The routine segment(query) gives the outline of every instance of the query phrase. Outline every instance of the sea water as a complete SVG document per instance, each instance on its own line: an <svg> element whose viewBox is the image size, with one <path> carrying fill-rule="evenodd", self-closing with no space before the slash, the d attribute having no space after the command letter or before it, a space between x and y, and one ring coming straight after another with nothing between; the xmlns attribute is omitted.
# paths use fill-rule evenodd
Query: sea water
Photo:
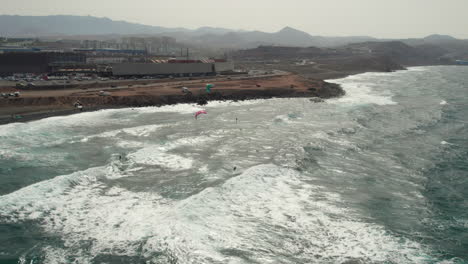
<svg viewBox="0 0 468 264"><path fill-rule="evenodd" d="M97 111L0 126L0 263L467 263L468 254L468 66L415 67L392 73L367 73L331 81L342 85L347 95L316 104L306 99L278 99L237 102L211 102L206 106L184 104L171 106ZM194 112L203 109L209 113L194 119Z"/></svg>

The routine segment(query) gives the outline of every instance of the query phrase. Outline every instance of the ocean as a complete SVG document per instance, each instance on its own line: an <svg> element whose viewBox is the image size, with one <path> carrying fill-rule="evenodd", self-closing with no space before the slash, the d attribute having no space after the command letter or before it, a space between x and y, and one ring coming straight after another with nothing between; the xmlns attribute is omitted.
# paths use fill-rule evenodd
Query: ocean
<svg viewBox="0 0 468 264"><path fill-rule="evenodd" d="M468 67L458 66L413 67L392 73L366 73L330 81L341 84L347 95L315 104L307 98L256 100L237 102L211 102L205 106L183 104L171 106L104 110L0 126L0 263L337 263L468 263ZM203 108L208 112L195 119L193 114Z"/></svg>

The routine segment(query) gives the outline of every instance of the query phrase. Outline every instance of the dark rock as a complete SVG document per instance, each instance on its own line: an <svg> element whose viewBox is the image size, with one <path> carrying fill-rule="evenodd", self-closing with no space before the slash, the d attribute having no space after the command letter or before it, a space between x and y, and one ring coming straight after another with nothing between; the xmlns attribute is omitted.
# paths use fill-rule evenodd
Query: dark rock
<svg viewBox="0 0 468 264"><path fill-rule="evenodd" d="M321 98L317 97L312 97L314 98L310 98L309 101L314 103L318 103L323 102L325 101Z"/></svg>

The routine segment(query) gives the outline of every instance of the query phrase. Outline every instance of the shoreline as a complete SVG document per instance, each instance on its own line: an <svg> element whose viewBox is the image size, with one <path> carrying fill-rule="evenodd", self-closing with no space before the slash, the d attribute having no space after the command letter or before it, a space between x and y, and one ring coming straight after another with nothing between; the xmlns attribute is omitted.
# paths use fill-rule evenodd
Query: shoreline
<svg viewBox="0 0 468 264"><path fill-rule="evenodd" d="M185 104L192 104L205 105L209 102L214 101L232 101L232 102L261 99L284 98L320 98L311 94L288 94L284 95L272 93L274 94L255 93L240 95L222 95L219 93L213 93L212 96L207 97L201 96L194 96L181 99L177 96L162 97L160 102L156 103L147 103L135 105L131 104L125 105L103 105L99 107L87 107L80 111L76 109L55 109L51 110L27 112L22 114L12 115L17 117L0 116L0 125L15 123L22 123L39 120L45 118L57 116L64 116L109 109L135 108L140 107L160 107L168 105ZM330 99L334 97L326 97Z"/></svg>
<svg viewBox="0 0 468 264"><path fill-rule="evenodd" d="M34 91L24 91L19 98L0 99L0 125L19 122L23 123L54 116L61 116L106 109L115 109L122 108L172 105L180 103L194 103L203 105L210 101L241 101L255 99L314 97L318 97L323 99L341 96L344 92L339 85L315 79L307 79L295 74L288 73L271 76L262 76L251 78L244 78L236 79L228 77L224 79L215 81L211 80L181 81L177 80L140 87L131 87L115 89L101 89L109 92L110 96L102 96L99 89ZM203 87L206 81L215 84L215 88L208 94ZM85 106L82 112L72 106L77 100ZM180 92L183 86L189 88L191 92L187 94Z"/></svg>
<svg viewBox="0 0 468 264"><path fill-rule="evenodd" d="M323 99L336 98L344 95L345 93L341 86L332 82L333 80L345 78L349 76L371 72L382 72L380 71L358 71L353 73L344 72L335 78L323 80L306 78L296 74L290 73L274 76L249 78L250 85L267 81L275 81L279 79L298 78L294 86L287 87L283 84L264 87L242 87L235 89L224 88L216 86L213 93L205 94L202 89L194 90L192 94L180 94L180 85L190 86L183 81L177 80L166 82L159 82L155 85L149 87L154 92L140 92L145 88L138 87L132 88L108 89L118 95L106 96L99 96L95 90L73 93L68 97L41 96L15 98L19 101L24 100L23 104L10 112L0 103L0 121L0 125L12 123L23 123L56 116L66 116L86 112L90 112L108 109L114 109L142 107L172 105L182 103L194 103L203 105L210 101L240 101L258 99L285 98L310 98L317 97ZM82 112L72 106L72 102L77 100L84 103L85 107ZM153 93L162 85L171 87L172 91L164 93ZM227 79L212 83L236 82L227 77ZM34 100L45 101L38 105L34 105ZM130 90L136 90L134 93L124 94ZM408 70L404 68L390 71L401 70ZM70 92L68 90L59 92ZM206 80L197 80L202 82Z"/></svg>
<svg viewBox="0 0 468 264"><path fill-rule="evenodd" d="M80 111L76 109L59 109L46 111L36 112L29 112L22 115L20 114L18 118L9 118L4 116L0 118L0 126L13 123L23 123L40 120L51 117L60 116L69 116L82 113L89 112L93 112L103 110L120 109L129 108L152 107L161 107L170 105L185 104L197 104L202 106L207 104L208 102L217 101L221 102L226 101L236 102L240 101L255 100L264 99L264 100L276 98L318 98L313 96L308 95L290 96L270 96L252 95L250 96L246 95L241 97L243 98L216 96L216 97L207 99L205 103L200 103L196 101L187 101L185 100L174 103L164 103L158 104L138 105L136 106L132 105L124 106L112 105L99 107L95 107L85 108L84 110Z"/></svg>

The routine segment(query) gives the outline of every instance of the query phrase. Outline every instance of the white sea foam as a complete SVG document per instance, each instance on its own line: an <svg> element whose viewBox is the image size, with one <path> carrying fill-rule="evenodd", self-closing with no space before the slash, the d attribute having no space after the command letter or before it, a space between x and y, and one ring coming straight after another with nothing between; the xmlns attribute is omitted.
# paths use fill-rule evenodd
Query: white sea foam
<svg viewBox="0 0 468 264"><path fill-rule="evenodd" d="M268 100L274 100L272 99L251 99L253 100L235 101L229 101L231 100L225 101L209 101L207 105L205 106L210 107L219 107L238 106L244 106L253 105L257 104L262 103Z"/></svg>
<svg viewBox="0 0 468 264"><path fill-rule="evenodd" d="M55 178L37 183L23 188L9 195L0 196L1 213L9 212L9 214L18 214L18 218L23 218L20 216L25 216L25 213L34 215L41 214L57 207L57 203L61 201L48 201L48 198L57 197L64 193L67 188L69 188L72 183L94 182L98 171L102 170L102 168L92 168L87 170L74 173L69 175L59 176ZM34 209L29 204L30 202L34 202ZM14 218L14 215L9 215Z"/></svg>
<svg viewBox="0 0 468 264"><path fill-rule="evenodd" d="M163 147L168 150L183 146L193 146L207 143L214 140L214 138L210 136L200 136L196 137L189 137L179 138L167 143Z"/></svg>
<svg viewBox="0 0 468 264"><path fill-rule="evenodd" d="M5 137L7 143L17 141L14 148L19 148L23 146L31 147L36 146L45 147L59 145L64 143L87 142L90 138L79 136L70 132L70 130L79 131L84 131L91 128L102 127L119 124L126 121L122 116L126 111L121 109L119 110L104 110L93 112L82 113L70 116L60 116L47 118L26 123L19 123L3 125L0 130L0 138ZM101 135L104 137L111 137L116 135L116 131Z"/></svg>
<svg viewBox="0 0 468 264"><path fill-rule="evenodd" d="M119 140L116 144L116 146L126 149L130 149L141 148L145 146L145 144L144 143L140 141L124 140Z"/></svg>
<svg viewBox="0 0 468 264"><path fill-rule="evenodd" d="M92 127L98 125L103 126L101 125L120 123L126 121L120 116L128 111L125 109L109 109L105 110L101 110L89 112L78 113L71 116L58 116L46 118L40 120L29 122L24 125L30 126L36 128L41 128L49 126L83 127Z"/></svg>
<svg viewBox="0 0 468 264"><path fill-rule="evenodd" d="M69 116L59 116L46 118L39 120L26 123L14 123L1 126L0 133L0 137L5 137L10 139L19 138L26 140L31 140L30 144L39 145L56 144L70 140L65 129L80 129L87 128L104 127L112 125L118 125L135 119L128 117L128 114L138 115L144 113L170 112L189 113L194 113L202 108L194 105L178 104L159 107L134 108L132 112L130 108L124 109L111 109L80 113ZM129 128L125 128L112 131L108 131L94 136L86 136L77 141L85 142L95 137L113 137L120 133L125 133L136 136L147 136L165 125L149 125ZM44 137L39 137L48 131L54 131L53 136L57 137L57 140L50 136ZM72 143L77 140L71 139Z"/></svg>
<svg viewBox="0 0 468 264"><path fill-rule="evenodd" d="M290 123L290 121L287 115L279 115L275 117L274 120L283 122L288 123Z"/></svg>
<svg viewBox="0 0 468 264"><path fill-rule="evenodd" d="M167 169L174 170L183 170L190 169L192 166L193 160L188 158L183 157L179 155L171 154L164 152L162 148L158 146L152 147L146 147L137 151L137 152L128 155L128 158L132 160L138 164L155 165L160 166Z"/></svg>
<svg viewBox="0 0 468 264"><path fill-rule="evenodd" d="M148 107L138 108L132 109L140 113L172 113L189 114L193 114L198 111L209 108L215 108L235 106L242 106L253 105L258 104L266 100L260 99L256 99L252 100L239 101L235 102L233 101L209 101L206 105L202 106L194 104L183 104L169 105L158 107Z"/></svg>
<svg viewBox="0 0 468 264"><path fill-rule="evenodd" d="M140 137L145 136L147 136L152 133L164 127L167 127L168 125L161 124L158 124L154 125L149 125L139 126L135 127L127 128L122 129L123 132L131 135ZM170 124L173 125L175 124Z"/></svg>
<svg viewBox="0 0 468 264"><path fill-rule="evenodd" d="M429 70L429 67L427 66L417 66L415 67L409 67L408 66L407 71L418 72L424 72Z"/></svg>
<svg viewBox="0 0 468 264"><path fill-rule="evenodd" d="M189 146L193 147L214 140L213 138L206 136L201 136L199 137L195 137L179 138L162 145L155 145L142 148L135 152L128 155L129 159L138 164L154 165L162 167L166 169L177 171L180 170L186 170L191 168L193 164L193 160L174 153L167 153L176 148Z"/></svg>
<svg viewBox="0 0 468 264"><path fill-rule="evenodd" d="M443 145L455 145L453 144L445 141L441 141L440 144Z"/></svg>
<svg viewBox="0 0 468 264"><path fill-rule="evenodd" d="M447 101L443 100L440 102L440 105L446 105L447 103Z"/></svg>
<svg viewBox="0 0 468 264"><path fill-rule="evenodd" d="M134 110L140 113L175 113L188 114L192 114L200 110L205 109L200 106L195 104L177 104L173 105L167 105L159 107L149 107L135 108Z"/></svg>
<svg viewBox="0 0 468 264"><path fill-rule="evenodd" d="M38 220L46 231L61 235L66 247L47 247L47 257L51 263L57 263L67 257L79 255L83 264L94 256L111 252L115 255L135 256L141 254L157 263L165 255L155 256L154 252L167 252L176 257L179 263L205 263L209 262L246 263L252 262L273 263L280 256L292 256L314 262L342 262L353 259L359 259L371 262L419 263L425 252L419 244L393 236L379 226L348 217L352 212L339 204L343 202L338 194L325 192L322 188L302 183L299 172L270 165L261 165L249 169L221 185L205 189L199 193L183 200L175 201L164 199L156 193L131 192L119 187L107 188L98 181L107 171L103 168L95 168L71 175L59 177L27 187L13 193L0 197L0 216L7 216L13 222L29 219ZM225 254L223 250L251 248L245 259ZM82 242L91 241L86 252L80 251ZM283 259L283 263L292 263L292 260Z"/></svg>
<svg viewBox="0 0 468 264"><path fill-rule="evenodd" d="M346 91L346 95L337 99L328 100L328 102L338 104L366 104L389 105L393 105L397 103L391 100L391 96L376 93L372 91L368 84L360 82L352 82L345 80L346 81L336 82L336 83L340 84L345 91Z"/></svg>
<svg viewBox="0 0 468 264"><path fill-rule="evenodd" d="M108 131L93 135L86 136L80 139L79 142L87 142L91 139L98 138L114 138L118 136L120 134L125 134L134 136L139 137L147 137L153 133L161 129L162 128L167 127L170 125L162 124L155 124L151 125L147 125L125 128ZM70 142L73 143L77 141L73 140ZM173 125L175 124L170 124Z"/></svg>
<svg viewBox="0 0 468 264"><path fill-rule="evenodd" d="M397 103L392 100L392 96L390 91L382 92L377 92L373 90L371 86L376 84L373 82L369 82L369 80L373 80L376 76L381 76L384 78L390 75L396 73L387 73L370 72L366 73L353 75L340 79L328 80L327 81L341 85L346 92L345 96L335 99L327 100L327 102L341 105L344 104L348 105L351 104L367 104L388 105L392 105Z"/></svg>

